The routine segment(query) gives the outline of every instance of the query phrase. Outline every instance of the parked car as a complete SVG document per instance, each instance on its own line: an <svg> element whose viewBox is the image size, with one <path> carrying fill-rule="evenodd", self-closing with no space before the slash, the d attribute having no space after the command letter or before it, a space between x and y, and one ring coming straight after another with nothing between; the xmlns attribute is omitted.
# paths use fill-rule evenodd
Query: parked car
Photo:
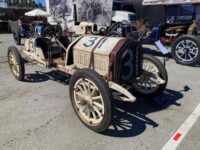
<svg viewBox="0 0 200 150"><path fill-rule="evenodd" d="M132 12L124 11L113 11L112 24L118 22L131 23L135 21L136 21L136 14Z"/></svg>
<svg viewBox="0 0 200 150"><path fill-rule="evenodd" d="M151 36L144 41L144 42L149 44L153 44L157 41L160 40L163 44L172 46L171 47L171 53L176 62L185 65L194 65L200 62L200 39L199 35L200 19L200 3L197 1L190 0L186 1L182 0L176 1L177 0L156 1L144 0L143 2L144 8L143 9L151 11L151 9L146 9L145 8L145 7L149 7L154 6L152 9L155 9L155 6L159 6L163 6L163 9L165 9L165 22L153 27L152 30ZM151 20L148 21L151 22Z"/></svg>
<svg viewBox="0 0 200 150"><path fill-rule="evenodd" d="M19 50L15 47L12 46L8 48L8 60L11 71L15 78L20 81L23 81L25 76L25 68L24 63L30 62L35 62L45 67L58 70L66 74L71 76L69 87L70 99L75 112L83 124L90 129L96 132L101 132L107 129L110 124L113 117L114 100L119 100L131 102L135 101L137 99L133 95L134 91L138 92L146 90L146 96L154 94L158 94L163 91L163 87L159 86L167 82L160 72L159 66L151 61L147 61L143 62L142 51L140 43L127 38L121 38L92 35L84 35L77 38L77 39L70 43L67 37L62 37L62 29L58 26L49 26L44 32L41 37L33 37L25 40L25 46ZM142 69L142 63L146 65L145 76L143 76L144 72ZM163 75L167 76L166 71ZM22 57L21 53L25 55ZM145 80L138 80L142 78Z"/></svg>

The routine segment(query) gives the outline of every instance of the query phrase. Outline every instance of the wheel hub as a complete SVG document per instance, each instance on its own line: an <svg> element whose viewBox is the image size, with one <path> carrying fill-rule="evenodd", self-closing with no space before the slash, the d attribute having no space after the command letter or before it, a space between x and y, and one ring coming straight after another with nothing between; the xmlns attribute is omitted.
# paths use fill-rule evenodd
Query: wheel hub
<svg viewBox="0 0 200 150"><path fill-rule="evenodd" d="M190 40L185 40L187 41L181 41L177 44L175 53L178 59L184 62L188 62L194 60L197 56L199 52L199 49L197 45L194 41Z"/></svg>
<svg viewBox="0 0 200 150"><path fill-rule="evenodd" d="M92 99L90 95L85 95L84 98L86 102L88 105L92 105Z"/></svg>
<svg viewBox="0 0 200 150"><path fill-rule="evenodd" d="M148 82L150 78L150 73L149 73L145 71L144 71L141 77L141 80L144 82Z"/></svg>

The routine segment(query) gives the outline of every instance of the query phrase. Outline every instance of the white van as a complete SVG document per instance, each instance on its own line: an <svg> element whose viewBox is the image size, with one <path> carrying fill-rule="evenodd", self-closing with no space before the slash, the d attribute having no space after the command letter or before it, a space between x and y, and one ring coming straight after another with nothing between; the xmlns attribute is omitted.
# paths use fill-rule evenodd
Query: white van
<svg viewBox="0 0 200 150"><path fill-rule="evenodd" d="M136 14L132 12L126 11L113 11L112 23L118 22L122 22L129 23L136 21Z"/></svg>

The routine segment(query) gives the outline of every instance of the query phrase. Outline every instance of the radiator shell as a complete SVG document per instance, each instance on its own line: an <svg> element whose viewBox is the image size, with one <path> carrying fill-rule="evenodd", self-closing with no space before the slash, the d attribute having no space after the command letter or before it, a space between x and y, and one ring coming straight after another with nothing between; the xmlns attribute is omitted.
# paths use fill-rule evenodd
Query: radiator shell
<svg viewBox="0 0 200 150"><path fill-rule="evenodd" d="M84 36L73 48L73 55L74 65L78 68L89 68L93 69L101 75L106 76L108 76L109 72L110 58L109 59L110 54L119 42L119 41L123 39L123 38L108 37L94 36Z"/></svg>

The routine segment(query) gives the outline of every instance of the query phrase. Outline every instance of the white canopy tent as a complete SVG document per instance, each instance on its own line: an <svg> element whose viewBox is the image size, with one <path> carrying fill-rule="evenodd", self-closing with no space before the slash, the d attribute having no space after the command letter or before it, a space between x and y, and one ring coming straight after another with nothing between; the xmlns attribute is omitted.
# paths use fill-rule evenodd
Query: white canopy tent
<svg viewBox="0 0 200 150"><path fill-rule="evenodd" d="M33 16L43 17L47 17L51 16L51 14L47 12L40 9L35 9L31 11L30 11L24 14L27 16L32 16L35 17Z"/></svg>
<svg viewBox="0 0 200 150"><path fill-rule="evenodd" d="M184 4L195 4L199 3L200 5L200 0L143 0L143 5L169 5Z"/></svg>

